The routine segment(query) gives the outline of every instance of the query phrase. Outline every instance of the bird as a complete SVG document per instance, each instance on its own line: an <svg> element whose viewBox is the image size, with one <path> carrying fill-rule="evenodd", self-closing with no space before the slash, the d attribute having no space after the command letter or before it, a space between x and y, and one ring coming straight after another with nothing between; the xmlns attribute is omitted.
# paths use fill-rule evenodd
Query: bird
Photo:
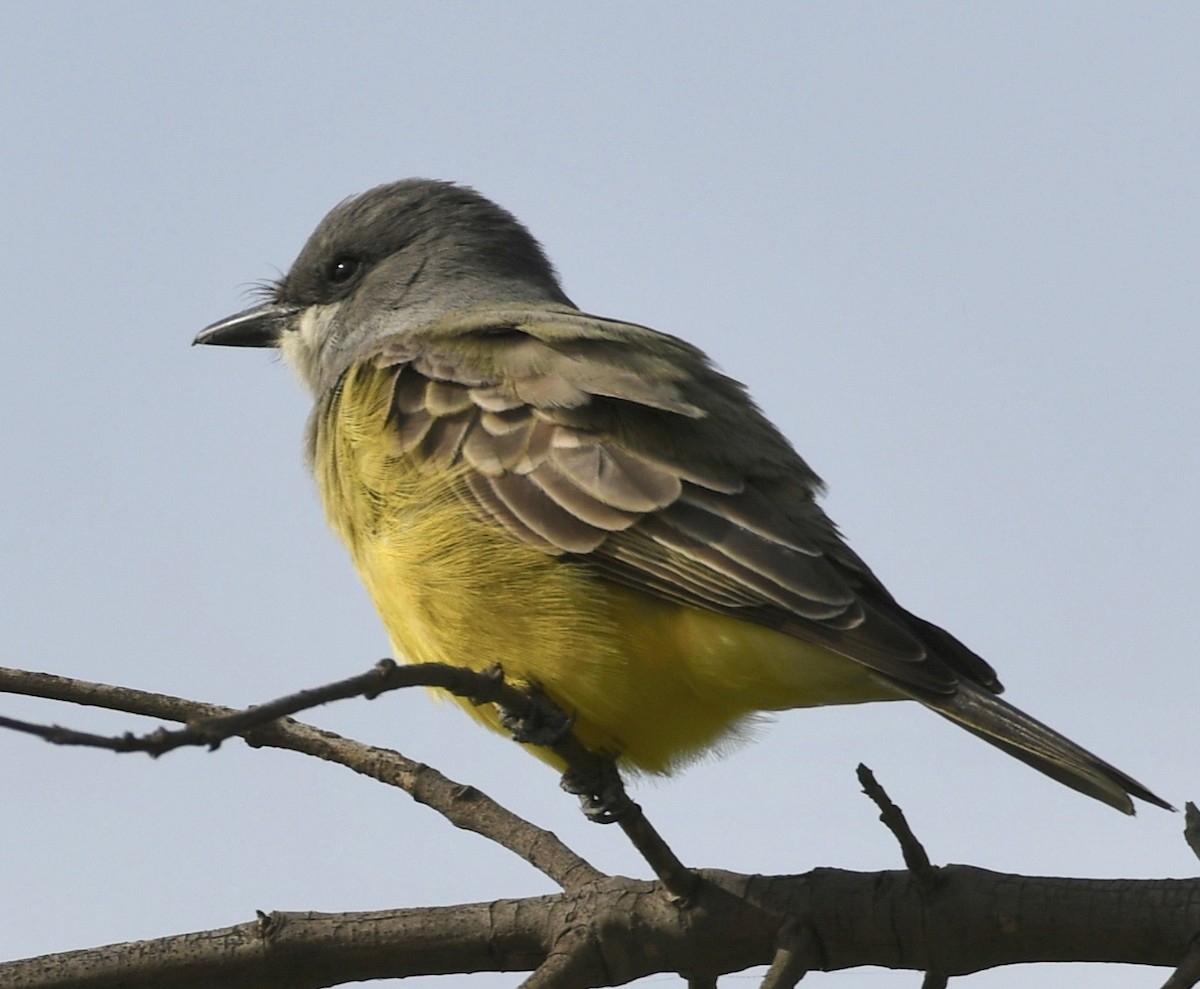
<svg viewBox="0 0 1200 989"><path fill-rule="evenodd" d="M322 219L285 275L264 285L259 303L202 329L195 344L276 348L314 396L305 448L328 523L344 542L400 660L486 670L497 664L507 680L542 693L568 715L578 741L634 773L669 774L708 752L721 753L746 738L763 715L794 708L912 699L1067 786L1132 815L1133 797L1164 808L1171 806L1125 773L1003 700L993 666L943 629L903 608L852 548L820 506L825 485L739 384L685 340L638 324L589 314L569 300L542 246L514 215L466 185L431 179L404 179L343 200ZM494 730L504 730L496 710L459 699L465 709ZM553 751L531 744L534 754L557 766Z"/></svg>

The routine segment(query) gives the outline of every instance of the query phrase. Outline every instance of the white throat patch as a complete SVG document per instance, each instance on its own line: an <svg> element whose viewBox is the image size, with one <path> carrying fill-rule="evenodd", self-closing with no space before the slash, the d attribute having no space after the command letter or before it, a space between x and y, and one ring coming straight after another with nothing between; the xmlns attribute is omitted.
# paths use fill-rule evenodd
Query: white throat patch
<svg viewBox="0 0 1200 989"><path fill-rule="evenodd" d="M279 348L284 361L293 368L302 380L316 396L327 384L323 380L325 368L323 358L333 335L333 326L342 303L338 301L330 304L310 306L298 314L292 329L284 333L280 340Z"/></svg>

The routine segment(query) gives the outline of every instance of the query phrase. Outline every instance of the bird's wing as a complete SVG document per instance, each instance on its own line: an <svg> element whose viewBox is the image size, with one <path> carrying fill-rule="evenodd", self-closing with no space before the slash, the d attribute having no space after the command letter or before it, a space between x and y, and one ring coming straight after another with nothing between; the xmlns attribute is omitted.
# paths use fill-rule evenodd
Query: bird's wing
<svg viewBox="0 0 1200 989"><path fill-rule="evenodd" d="M769 626L855 659L918 696L952 696L962 675L992 691L1000 688L990 667L954 638L904 612L845 543L815 501L821 482L748 398L742 386L715 370L701 352L682 341L635 325L599 319L568 309L485 309L388 339L370 360L393 375L390 424L398 451L464 466L463 495L516 539L650 594Z"/></svg>
<svg viewBox="0 0 1200 989"><path fill-rule="evenodd" d="M815 501L822 483L749 399L742 386L714 369L700 351L682 341L642 327L547 307L479 310L388 339L363 360L392 376L389 427L397 451L460 467L462 496L513 538L649 594L772 627L858 661L933 710L1052 777L1130 814L1130 793L1162 807L1170 806L1129 776L997 697L1000 687L991 666L947 632L903 610L845 542Z"/></svg>

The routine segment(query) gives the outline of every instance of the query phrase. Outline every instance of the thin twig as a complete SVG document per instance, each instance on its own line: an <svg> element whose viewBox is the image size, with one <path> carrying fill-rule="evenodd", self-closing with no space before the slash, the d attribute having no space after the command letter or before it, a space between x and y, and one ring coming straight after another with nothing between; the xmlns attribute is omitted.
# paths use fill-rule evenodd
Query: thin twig
<svg viewBox="0 0 1200 989"><path fill-rule="evenodd" d="M52 726L42 726L5 719L0 724L41 737L57 744L80 745L105 748L118 752L144 752L157 757L181 747L206 746L215 750L225 739L240 736L269 723L334 701L360 697L374 699L384 692L414 686L435 686L479 701L518 706L529 703L529 698L517 688L487 675L440 664L422 664L400 666L390 659L383 659L366 672L316 688L305 689L246 709L222 709L222 714L189 718L185 728L176 730L159 729L141 736L131 734L109 737Z"/></svg>
<svg viewBox="0 0 1200 989"><path fill-rule="evenodd" d="M694 889L696 878L681 862L628 795L609 758L590 753L570 732L570 719L539 692L509 683L496 666L483 672L434 663L401 666L385 658L369 671L317 688L306 689L244 710L207 708L203 714L166 717L186 721L186 728L173 731L161 728L144 735L102 736L54 726L39 726L4 718L0 724L36 735L54 743L102 747L119 753L142 751L157 757L180 747L203 745L215 750L227 737L242 736L255 741L256 733L286 717L337 700L361 696L372 699L388 691L415 686L436 687L479 703L493 703L501 708L505 724L516 725L537 721L542 737L538 741L558 754L577 778L603 781L604 820L617 823L671 894L685 901Z"/></svg>
<svg viewBox="0 0 1200 989"><path fill-rule="evenodd" d="M611 757L599 756L584 748L572 735L568 735L553 746L553 750L570 767L563 779L563 788L582 798L585 816L600 823L616 823L649 865L668 893L685 905L696 889L698 877L681 862L646 817L640 805L631 799Z"/></svg>
<svg viewBox="0 0 1200 989"><path fill-rule="evenodd" d="M1193 802L1189 801L1185 804L1185 823L1184 834L1185 840L1193 852L1200 858L1200 811Z"/></svg>
<svg viewBox="0 0 1200 989"><path fill-rule="evenodd" d="M457 827L478 833L513 852L568 891L602 878L603 874L560 841L555 835L524 820L476 789L457 782L392 750L371 746L287 718L243 731L249 744L300 752L343 766L409 793L413 798L435 810ZM232 724L241 711L175 697L35 672L0 668L0 691L84 705L177 722Z"/></svg>
<svg viewBox="0 0 1200 989"><path fill-rule="evenodd" d="M649 822L639 805L630 800L630 812L617 821L623 832L651 867L659 880L671 895L685 905L694 893L699 878L681 862L654 827Z"/></svg>
<svg viewBox="0 0 1200 989"><path fill-rule="evenodd" d="M860 763L857 769L857 777L865 792L875 803L880 811L880 819L896 838L900 846L906 867L922 885L930 886L937 881L937 870L933 867L925 850L909 826L901 809L893 803L868 767Z"/></svg>

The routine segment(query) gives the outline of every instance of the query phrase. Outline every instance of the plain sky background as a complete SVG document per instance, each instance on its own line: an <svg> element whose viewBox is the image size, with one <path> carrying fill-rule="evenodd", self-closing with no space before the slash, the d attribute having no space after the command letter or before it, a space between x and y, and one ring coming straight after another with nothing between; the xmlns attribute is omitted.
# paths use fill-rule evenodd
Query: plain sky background
<svg viewBox="0 0 1200 989"><path fill-rule="evenodd" d="M580 306L690 338L742 381L831 487L825 507L902 602L950 629L997 665L1011 700L1123 767L1175 804L1200 797L1197 769L1200 299L1200 8L1191 3L653 4L9 3L0 6L0 279L4 309L0 348L0 663L241 706L361 671L387 652L386 640L340 546L326 529L300 454L308 398L268 353L188 347L197 329L247 304L247 285L285 270L324 211L349 194L410 174L463 180L510 208L540 237ZM273 909L338 911L463 902L550 892L551 884L520 862L393 792L330 765L238 744L151 760L60 747L0 734L0 958L233 925ZM753 745L635 794L686 863L752 872L900 868L900 854L853 778L860 759L876 771L936 860L1053 876L1193 876L1180 817L1147 807L1133 820L1055 784L912 704L784 713ZM603 869L646 876L618 831L587 825L544 766L415 691L319 711L311 721L429 762L556 832ZM1166 971L1104 966L996 970L963 982L969 986L1157 987ZM136 719L0 696L0 713L115 732L154 727ZM840 989L915 986L918 975L865 970L809 978ZM406 987L515 987L519 975L406 982Z"/></svg>

